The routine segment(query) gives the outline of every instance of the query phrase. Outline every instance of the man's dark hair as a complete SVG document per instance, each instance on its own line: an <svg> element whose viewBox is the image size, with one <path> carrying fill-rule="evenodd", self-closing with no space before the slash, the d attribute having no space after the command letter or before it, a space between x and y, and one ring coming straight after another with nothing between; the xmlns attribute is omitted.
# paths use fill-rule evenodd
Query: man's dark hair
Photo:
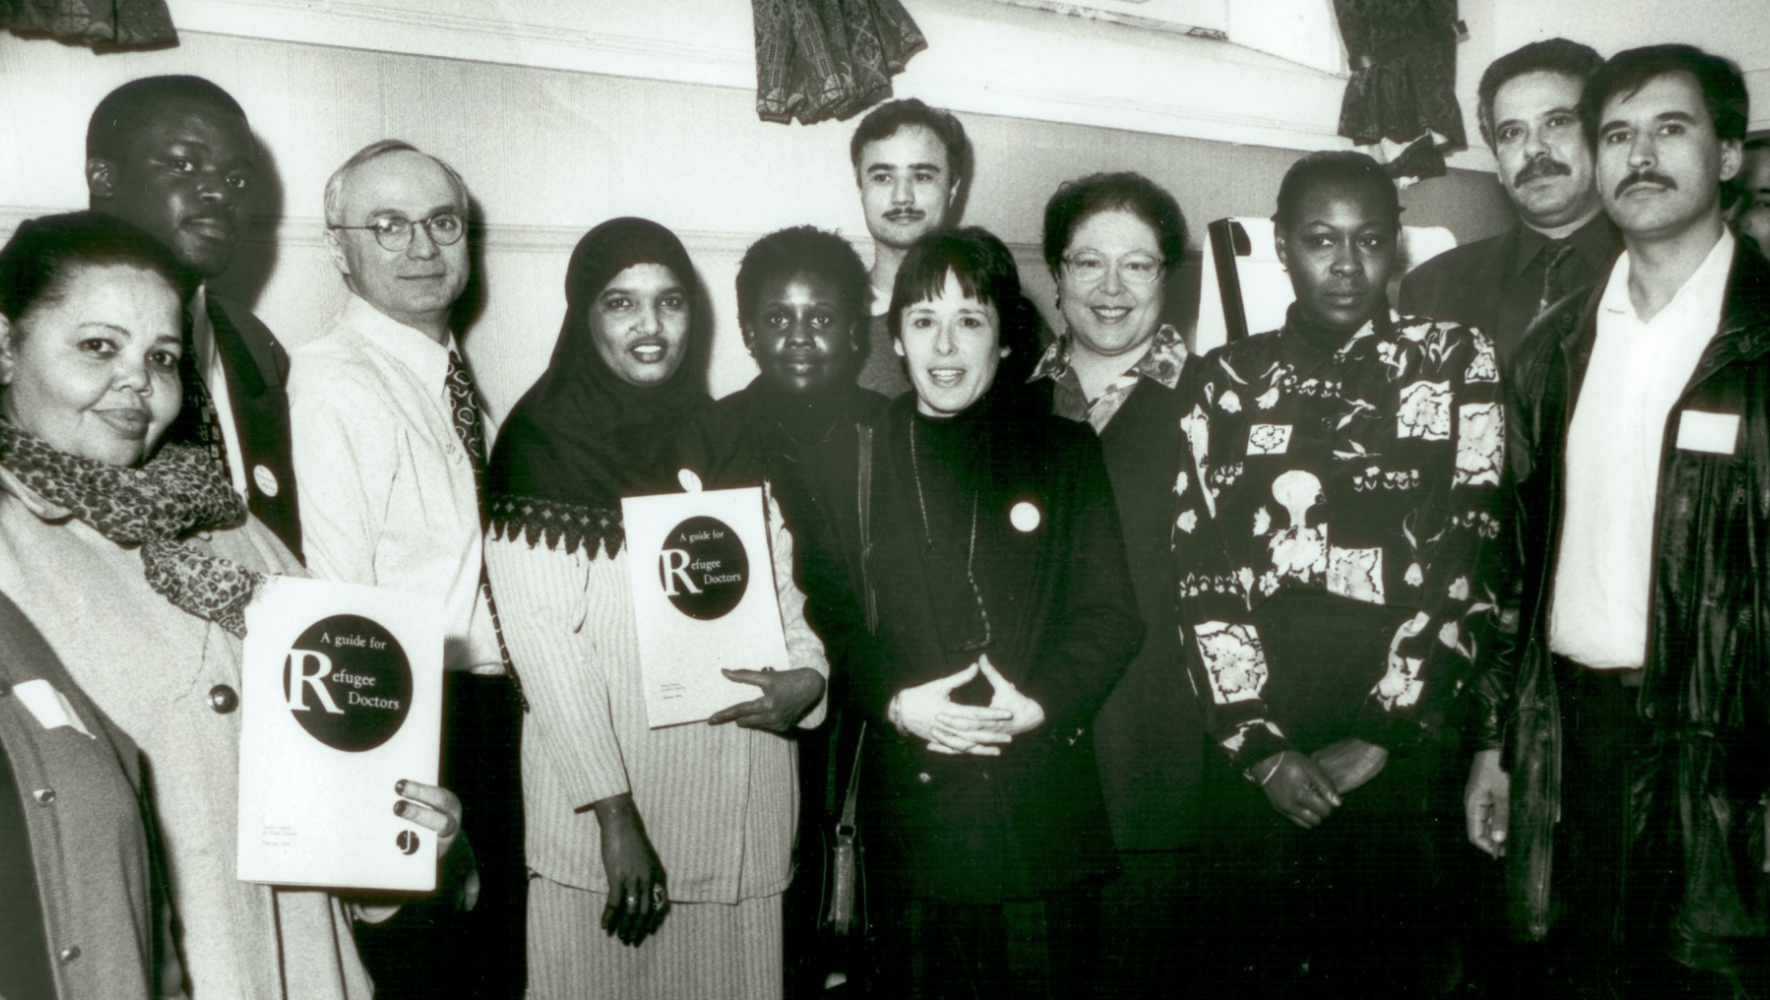
<svg viewBox="0 0 1770 1000"><path fill-rule="evenodd" d="M1688 73L1698 86L1718 140L1743 140L1747 129L1749 104L1746 86L1740 68L1730 60L1685 44L1665 44L1627 50L1614 55L1588 82L1581 99L1581 115L1589 141L1596 145L1604 104L1618 94L1631 97L1652 80L1669 74Z"/></svg>
<svg viewBox="0 0 1770 1000"><path fill-rule="evenodd" d="M736 288L740 325L747 326L754 309L758 307L762 287L768 280L806 274L824 278L834 283L842 301L856 319L866 318L870 283L866 270L850 244L840 236L806 224L773 232L761 238L747 250L737 273Z"/></svg>
<svg viewBox="0 0 1770 1000"><path fill-rule="evenodd" d="M1721 193L1723 211L1729 212L1749 206L1756 194L1748 187L1746 163L1743 158L1741 168L1735 177L1722 184ZM1770 130L1758 130L1747 133L1742 144L1742 153L1746 157L1755 152L1770 152Z"/></svg>
<svg viewBox="0 0 1770 1000"><path fill-rule="evenodd" d="M1024 382L1037 358L1039 317L1036 307L1022 292L1017 267L1011 253L1001 240L981 227L970 227L928 233L911 244L896 276L887 324L893 339L901 339L903 310L915 303L936 298L944 291L948 273L955 275L964 294L994 307L1000 318L999 343L1011 351L997 375L997 381L1017 384Z"/></svg>
<svg viewBox="0 0 1770 1000"><path fill-rule="evenodd" d="M1156 235L1165 274L1171 274L1181 262L1185 248L1185 221L1178 203L1170 193L1143 175L1133 172L1095 173L1063 184L1047 203L1044 217L1043 250L1046 262L1053 272L1057 271L1076 227L1097 213L1114 210L1127 211L1147 224Z"/></svg>
<svg viewBox="0 0 1770 1000"><path fill-rule="evenodd" d="M119 86L100 101L89 119L86 141L86 156L117 160L125 155L133 138L160 106L179 101L206 104L220 111L246 118L243 108L221 87L201 77L186 75L166 75L137 79Z"/></svg>
<svg viewBox="0 0 1770 1000"><path fill-rule="evenodd" d="M1393 180L1375 160L1367 154L1346 150L1313 152L1296 161L1289 169L1281 182L1273 221L1280 232L1288 231L1295 222L1302 201L1310 189L1316 186L1335 183L1365 187L1377 194L1398 232L1401 210L1397 189Z"/></svg>
<svg viewBox="0 0 1770 1000"><path fill-rule="evenodd" d="M1573 78L1583 87L1604 63L1602 57L1591 47L1561 37L1527 44L1497 59L1486 69L1478 85L1477 117L1480 133L1491 149L1498 145L1494 131L1493 106L1498 90L1512 79L1533 72L1553 72Z"/></svg>
<svg viewBox="0 0 1770 1000"><path fill-rule="evenodd" d="M956 117L944 110L930 107L919 99L909 98L886 102L867 114L862 120L851 138L850 146L851 164L856 171L861 170L861 154L868 143L889 138L906 126L921 126L933 132L945 148L952 180L963 186L969 179L971 164L971 148L962 125Z"/></svg>
<svg viewBox="0 0 1770 1000"><path fill-rule="evenodd" d="M115 264L130 265L161 275L182 298L188 298L190 279L168 249L142 228L103 213L82 211L34 218L23 222L0 251L0 315L15 324L35 306L51 304L62 295L69 280L82 268Z"/></svg>

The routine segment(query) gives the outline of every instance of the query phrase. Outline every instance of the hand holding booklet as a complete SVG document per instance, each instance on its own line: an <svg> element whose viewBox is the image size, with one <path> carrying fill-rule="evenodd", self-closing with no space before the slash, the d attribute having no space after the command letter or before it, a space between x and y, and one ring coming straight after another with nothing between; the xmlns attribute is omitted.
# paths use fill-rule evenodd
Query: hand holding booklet
<svg viewBox="0 0 1770 1000"><path fill-rule="evenodd" d="M721 669L784 670L789 666L760 487L623 498L622 507L648 723L653 728L703 721L720 710L756 697L756 688L724 678Z"/></svg>
<svg viewBox="0 0 1770 1000"><path fill-rule="evenodd" d="M402 780L437 783L440 757L443 634L440 603L389 589L317 580L278 578L247 608L243 659L237 876L244 882L424 892L437 888L436 834L395 816L396 784Z"/></svg>

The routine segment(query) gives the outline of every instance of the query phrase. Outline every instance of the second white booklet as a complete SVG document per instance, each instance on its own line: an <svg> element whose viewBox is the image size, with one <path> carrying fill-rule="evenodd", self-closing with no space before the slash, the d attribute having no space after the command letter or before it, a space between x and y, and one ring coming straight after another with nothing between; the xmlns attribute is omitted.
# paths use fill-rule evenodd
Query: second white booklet
<svg viewBox="0 0 1770 1000"><path fill-rule="evenodd" d="M761 488L750 487L622 499L622 509L649 727L653 728L702 721L723 708L759 697L761 689L724 678L721 669L789 669Z"/></svg>

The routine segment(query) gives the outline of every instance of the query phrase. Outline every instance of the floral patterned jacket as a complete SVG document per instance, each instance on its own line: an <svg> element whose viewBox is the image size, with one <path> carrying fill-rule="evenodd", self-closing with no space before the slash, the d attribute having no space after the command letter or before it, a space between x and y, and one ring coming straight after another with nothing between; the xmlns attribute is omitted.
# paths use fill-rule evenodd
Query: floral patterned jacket
<svg viewBox="0 0 1770 1000"><path fill-rule="evenodd" d="M1504 412L1494 345L1486 335L1468 328L1390 314L1374 320L1323 361L1287 327L1226 345L1208 354L1187 381L1182 428L1195 463L1195 476L1182 472L1176 484L1178 512L1174 535L1182 626L1189 634L1187 659L1208 729L1239 770L1293 746L1264 701L1270 673L1253 611L1281 589L1300 588L1413 611L1389 641L1386 671L1369 694L1357 726L1361 739L1398 748L1418 740L1441 691L1461 686L1494 613L1504 435Z"/></svg>

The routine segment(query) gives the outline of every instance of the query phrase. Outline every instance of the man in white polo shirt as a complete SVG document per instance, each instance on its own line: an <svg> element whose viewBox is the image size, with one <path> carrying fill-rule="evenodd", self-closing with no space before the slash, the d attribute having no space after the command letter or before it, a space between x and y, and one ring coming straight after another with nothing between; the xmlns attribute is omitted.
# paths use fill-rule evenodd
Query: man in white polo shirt
<svg viewBox="0 0 1770 1000"><path fill-rule="evenodd" d="M1619 53L1589 81L1580 104L1605 209L1622 233L1626 251L1596 288L1549 311L1534 326L1513 367L1510 461L1519 494L1514 524L1520 567L1516 633L1488 658L1478 684L1481 745L1466 794L1470 840L1507 862L1512 911L1524 935L1549 941L1543 996L1759 996L1766 953L1765 804L1770 798L1770 577L1770 265L1740 245L1722 222L1720 189L1739 169L1748 102L1735 65L1685 45L1662 45Z"/></svg>

